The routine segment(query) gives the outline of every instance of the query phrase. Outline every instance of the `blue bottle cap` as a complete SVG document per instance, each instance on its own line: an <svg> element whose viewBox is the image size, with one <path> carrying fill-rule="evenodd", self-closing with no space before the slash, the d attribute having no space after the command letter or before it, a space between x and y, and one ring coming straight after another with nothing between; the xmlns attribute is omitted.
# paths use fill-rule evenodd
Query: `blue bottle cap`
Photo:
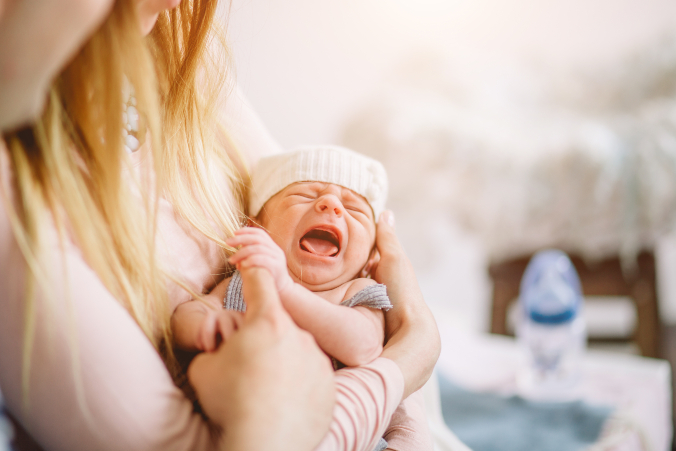
<svg viewBox="0 0 676 451"><path fill-rule="evenodd" d="M572 320L577 314L582 302L582 293L579 278L569 258L564 252L557 250L546 250L537 253L528 264L520 285L520 303L527 317L538 323L549 324L560 324Z"/></svg>

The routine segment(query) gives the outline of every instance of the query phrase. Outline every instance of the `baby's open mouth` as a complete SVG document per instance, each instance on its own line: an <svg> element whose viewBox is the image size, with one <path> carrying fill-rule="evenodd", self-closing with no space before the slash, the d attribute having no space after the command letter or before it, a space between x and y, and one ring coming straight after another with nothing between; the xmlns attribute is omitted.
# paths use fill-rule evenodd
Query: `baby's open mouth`
<svg viewBox="0 0 676 451"><path fill-rule="evenodd" d="M338 236L332 231L320 229L312 229L302 237L300 241L300 246L304 251L323 256L328 256L332 257L337 255L340 250L340 244Z"/></svg>

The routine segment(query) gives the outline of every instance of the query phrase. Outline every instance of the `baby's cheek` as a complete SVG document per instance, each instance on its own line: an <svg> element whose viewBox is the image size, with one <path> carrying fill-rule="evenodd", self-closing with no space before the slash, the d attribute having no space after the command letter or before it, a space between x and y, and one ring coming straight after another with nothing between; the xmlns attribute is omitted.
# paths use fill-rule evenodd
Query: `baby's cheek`
<svg viewBox="0 0 676 451"><path fill-rule="evenodd" d="M369 248L367 244L362 245L352 255L348 255L346 259L349 266L349 272L361 271L367 263L370 255L371 246Z"/></svg>
<svg viewBox="0 0 676 451"><path fill-rule="evenodd" d="M285 229L280 227L270 227L266 230L268 230L269 235L274 243L278 246L286 253L292 250L293 246L292 237L292 233Z"/></svg>

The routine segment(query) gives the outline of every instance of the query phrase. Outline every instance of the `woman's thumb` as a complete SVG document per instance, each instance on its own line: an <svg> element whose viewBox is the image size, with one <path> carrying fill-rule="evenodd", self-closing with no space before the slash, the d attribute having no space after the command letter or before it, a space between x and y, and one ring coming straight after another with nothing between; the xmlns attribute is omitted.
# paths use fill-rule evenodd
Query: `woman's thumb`
<svg viewBox="0 0 676 451"><path fill-rule="evenodd" d="M389 226L393 231L395 227L395 220L393 212L390 210L384 210L380 215L379 221L378 222L378 226L384 225Z"/></svg>
<svg viewBox="0 0 676 451"><path fill-rule="evenodd" d="M256 267L241 270L243 296L247 306L243 322L247 323L259 319L265 319L275 322L288 315L282 306L273 277L267 269Z"/></svg>
<svg viewBox="0 0 676 451"><path fill-rule="evenodd" d="M386 210L381 213L376 233L376 245L381 257L385 254L393 251L400 246L395 231L395 224L394 215L390 210Z"/></svg>

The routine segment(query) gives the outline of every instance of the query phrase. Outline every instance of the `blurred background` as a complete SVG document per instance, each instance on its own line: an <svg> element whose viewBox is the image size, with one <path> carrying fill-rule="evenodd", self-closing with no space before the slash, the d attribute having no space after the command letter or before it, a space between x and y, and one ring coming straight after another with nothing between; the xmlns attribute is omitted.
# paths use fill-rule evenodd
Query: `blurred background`
<svg viewBox="0 0 676 451"><path fill-rule="evenodd" d="M345 145L383 161L391 181L389 205L396 213L398 231L412 260L427 300L436 314L441 327L476 333L510 333L520 264L537 250L555 246L579 258L595 296L587 302L585 313L593 346L611 352L676 359L676 63L676 2L665 0L350 0L335 2L317 0L232 0L226 19L238 84L274 137L287 149L304 144L333 143Z"/></svg>

